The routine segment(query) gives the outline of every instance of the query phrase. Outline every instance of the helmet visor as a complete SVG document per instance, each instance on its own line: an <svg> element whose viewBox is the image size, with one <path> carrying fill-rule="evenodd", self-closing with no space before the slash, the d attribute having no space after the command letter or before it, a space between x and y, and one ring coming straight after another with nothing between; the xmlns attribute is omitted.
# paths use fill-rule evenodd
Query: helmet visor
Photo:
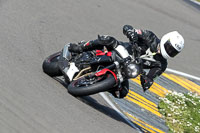
<svg viewBox="0 0 200 133"><path fill-rule="evenodd" d="M164 45L164 47L167 53L170 57L174 57L180 52L176 50L172 45L169 39Z"/></svg>

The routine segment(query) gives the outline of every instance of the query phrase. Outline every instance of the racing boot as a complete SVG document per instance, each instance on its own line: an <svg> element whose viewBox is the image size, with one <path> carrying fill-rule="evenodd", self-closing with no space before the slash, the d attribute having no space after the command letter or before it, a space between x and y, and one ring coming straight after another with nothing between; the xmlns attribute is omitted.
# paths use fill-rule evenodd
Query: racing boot
<svg viewBox="0 0 200 133"><path fill-rule="evenodd" d="M77 44L73 43L69 44L70 45L69 47L69 51L71 52L80 53L86 51L97 49L101 49L105 46L107 47L109 51L114 49L115 48L116 48L119 43L115 38L110 36L105 35L99 36L101 35L98 35L98 39L89 41L88 42L82 41Z"/></svg>
<svg viewBox="0 0 200 133"><path fill-rule="evenodd" d="M70 45L68 49L69 49L70 52L81 53L85 51L87 51L91 49L92 51L91 47L92 48L94 44L96 41L92 41L84 42L86 41L82 41L77 44L73 43L68 44Z"/></svg>
<svg viewBox="0 0 200 133"><path fill-rule="evenodd" d="M82 47L80 47L82 46L77 44L73 43L68 44L70 45L68 48L69 51L71 52L78 53L82 53L83 51Z"/></svg>

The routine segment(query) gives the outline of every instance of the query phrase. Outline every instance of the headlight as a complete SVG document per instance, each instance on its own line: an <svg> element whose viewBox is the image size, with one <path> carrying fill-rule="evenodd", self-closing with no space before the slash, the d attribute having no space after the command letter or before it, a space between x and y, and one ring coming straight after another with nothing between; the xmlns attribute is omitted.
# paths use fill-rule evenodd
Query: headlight
<svg viewBox="0 0 200 133"><path fill-rule="evenodd" d="M140 66L136 64L130 64L127 66L127 70L124 71L126 71L126 75L130 78L134 78L138 76L140 73Z"/></svg>

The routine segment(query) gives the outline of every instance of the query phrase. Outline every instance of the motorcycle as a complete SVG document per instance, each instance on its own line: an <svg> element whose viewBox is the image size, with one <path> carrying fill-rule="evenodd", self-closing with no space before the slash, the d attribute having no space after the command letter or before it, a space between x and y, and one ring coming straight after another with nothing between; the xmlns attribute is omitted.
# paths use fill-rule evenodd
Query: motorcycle
<svg viewBox="0 0 200 133"><path fill-rule="evenodd" d="M100 92L109 91L115 91L114 88L120 88L122 82L131 78L136 78L140 74L146 73L143 69L143 64L144 60L153 61L146 55L140 56L140 48L137 44L131 41L133 48L133 55L130 55L127 50L123 45L118 45L113 51L108 51L106 47L104 47L104 50L96 50L79 53L69 52L69 44L65 45L62 51L56 53L51 55L44 60L43 65L43 71L47 74L52 77L57 76L64 76L65 81L68 85L67 89L69 93L75 96L83 96L95 94ZM113 60L108 62L107 58L112 56Z"/></svg>

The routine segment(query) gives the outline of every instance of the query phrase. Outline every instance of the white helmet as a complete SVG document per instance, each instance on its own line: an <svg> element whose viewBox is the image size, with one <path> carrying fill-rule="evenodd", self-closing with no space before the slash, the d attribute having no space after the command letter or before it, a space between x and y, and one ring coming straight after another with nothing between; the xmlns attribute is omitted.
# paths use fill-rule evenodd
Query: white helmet
<svg viewBox="0 0 200 133"><path fill-rule="evenodd" d="M162 56L166 59L173 57L174 57L179 53L180 53L184 46L184 40L182 36L183 35L181 35L176 31L172 31L174 32L170 32L164 35L161 39L160 45L161 51Z"/></svg>

